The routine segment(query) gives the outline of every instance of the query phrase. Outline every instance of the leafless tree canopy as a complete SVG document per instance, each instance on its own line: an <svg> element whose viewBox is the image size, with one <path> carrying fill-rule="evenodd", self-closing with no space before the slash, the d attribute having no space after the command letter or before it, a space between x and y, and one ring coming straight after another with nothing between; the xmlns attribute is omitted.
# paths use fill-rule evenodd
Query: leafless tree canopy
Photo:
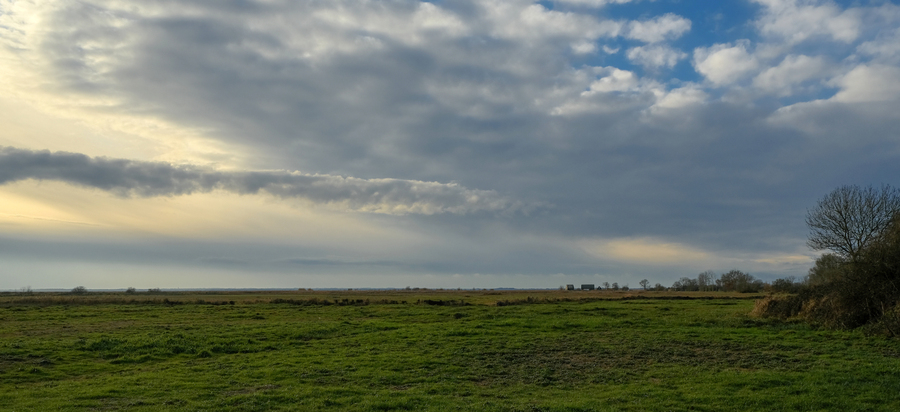
<svg viewBox="0 0 900 412"><path fill-rule="evenodd" d="M864 188L854 185L848 185L836 189L820 200L816 207L807 212L806 222L810 229L808 245L817 250L827 249L848 260L855 260L863 249L877 239L900 213L900 190L885 184L877 189L871 186Z"/></svg>
<svg viewBox="0 0 900 412"><path fill-rule="evenodd" d="M708 269L707 271L700 273L697 278L698 286L701 291L713 290L715 288L716 284L717 277L716 273Z"/></svg>

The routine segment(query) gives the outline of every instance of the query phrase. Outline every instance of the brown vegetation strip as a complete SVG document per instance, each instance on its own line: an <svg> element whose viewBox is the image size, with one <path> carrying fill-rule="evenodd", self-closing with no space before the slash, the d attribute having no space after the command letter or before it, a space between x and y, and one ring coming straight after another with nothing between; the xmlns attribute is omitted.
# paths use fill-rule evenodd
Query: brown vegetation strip
<svg viewBox="0 0 900 412"><path fill-rule="evenodd" d="M391 305L418 304L436 306L454 306L481 305L500 306L584 301L661 300L761 299L762 295L714 292L568 292L553 290L468 291L446 290L413 291L390 290L386 291L335 291L267 292L164 292L160 294L93 293L83 294L74 294L54 292L10 293L0 293L0 307L21 306L106 305L185 305L286 304L306 306Z"/></svg>

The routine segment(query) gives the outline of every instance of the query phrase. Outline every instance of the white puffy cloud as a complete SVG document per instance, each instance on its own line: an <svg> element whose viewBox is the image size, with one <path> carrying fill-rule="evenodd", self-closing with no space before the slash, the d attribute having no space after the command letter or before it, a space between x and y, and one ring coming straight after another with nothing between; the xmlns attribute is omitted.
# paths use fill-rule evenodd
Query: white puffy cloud
<svg viewBox="0 0 900 412"><path fill-rule="evenodd" d="M669 13L649 20L641 21L632 21L628 23L626 37L649 43L654 43L668 40L677 39L690 30L691 26L691 21L681 16Z"/></svg>
<svg viewBox="0 0 900 412"><path fill-rule="evenodd" d="M657 111L672 109L679 109L703 103L707 101L709 97L706 92L694 85L690 85L672 90L666 93L662 94L651 108L652 111Z"/></svg>
<svg viewBox="0 0 900 412"><path fill-rule="evenodd" d="M813 57L802 55L789 55L778 65L765 70L755 77L753 81L753 85L767 92L781 96L788 96L793 94L793 86L805 81L812 79L821 78L827 71L828 65L824 58L820 56Z"/></svg>
<svg viewBox="0 0 900 412"><path fill-rule="evenodd" d="M755 0L766 8L764 14L756 23L758 28L764 35L782 38L793 44L818 36L828 37L834 40L847 43L856 40L860 34L862 22L859 9L842 10L838 5L830 1L806 0Z"/></svg>
<svg viewBox="0 0 900 412"><path fill-rule="evenodd" d="M729 44L717 44L708 48L697 48L694 52L693 61L695 69L713 83L718 86L726 85L740 80L748 76L758 69L759 65L757 58L749 53L746 48L746 42L739 42L733 46Z"/></svg>
<svg viewBox="0 0 900 412"><path fill-rule="evenodd" d="M641 78L634 72L613 67L596 67L579 71L579 77L581 81L587 81L585 90L576 95L565 94L549 112L556 116L573 116L590 113L609 113L626 111L641 107L647 107L652 104L655 95L662 93L663 86L651 79Z"/></svg>
<svg viewBox="0 0 900 412"><path fill-rule="evenodd" d="M572 12L562 12L548 9L538 4L520 1L487 1L480 4L484 12L484 17L489 23L489 32L493 35L501 38L514 39L542 39L558 37L573 39L584 39L591 40L604 36L612 37L618 35L621 29L621 23L609 20L599 21L590 16Z"/></svg>
<svg viewBox="0 0 900 412"><path fill-rule="evenodd" d="M892 66L878 65L859 65L843 76L834 80L833 83L842 89L833 97L834 101L846 103L885 102L900 100L900 68Z"/></svg>
<svg viewBox="0 0 900 412"><path fill-rule="evenodd" d="M603 51L608 54L615 54L619 52L620 48L613 48L607 45L604 45L602 48Z"/></svg>
<svg viewBox="0 0 900 412"><path fill-rule="evenodd" d="M634 73L630 71L611 68L609 74L591 83L589 90L581 94L585 96L598 93L623 92L633 91L637 87L639 82L638 78Z"/></svg>
<svg viewBox="0 0 900 412"><path fill-rule="evenodd" d="M597 49L596 45L592 42L585 41L581 41L576 43L572 44L572 49L574 53L579 54L589 54L595 52Z"/></svg>
<svg viewBox="0 0 900 412"><path fill-rule="evenodd" d="M884 64L896 65L900 65L900 29L896 29L882 33L875 39L861 43L857 48L857 52L862 55L873 59L873 61Z"/></svg>
<svg viewBox="0 0 900 412"><path fill-rule="evenodd" d="M896 44L900 32L896 28L900 20L900 7L887 3L876 5L855 5L847 7L830 0L754 0L763 6L763 11L754 23L761 36L754 45L754 50L746 61L754 60L762 68L768 66L754 77L753 84L759 91L783 97L820 92L829 85L843 87L840 81L858 65L869 66L896 66L900 61L900 56ZM852 80L852 76L844 79L860 87L851 86L848 90L858 91L842 93L840 99L851 95L858 102L865 90L876 92L861 85L865 82ZM855 42L855 54L847 54ZM837 79L827 82L822 80L830 77ZM843 60L846 64L840 65L835 63ZM885 93L874 93L879 97Z"/></svg>
<svg viewBox="0 0 900 412"><path fill-rule="evenodd" d="M631 2L635 0L553 0L554 3L558 3L571 5L591 7L601 7L605 6L609 4L623 4Z"/></svg>
<svg viewBox="0 0 900 412"><path fill-rule="evenodd" d="M672 68L681 60L687 57L687 54L681 51L665 45L649 45L636 47L629 49L626 54L627 58L634 63L650 68Z"/></svg>
<svg viewBox="0 0 900 412"><path fill-rule="evenodd" d="M418 27L424 31L435 31L444 33L450 36L459 37L465 35L469 29L465 23L456 15L431 3L423 2L419 4L412 18L413 22L413 27Z"/></svg>

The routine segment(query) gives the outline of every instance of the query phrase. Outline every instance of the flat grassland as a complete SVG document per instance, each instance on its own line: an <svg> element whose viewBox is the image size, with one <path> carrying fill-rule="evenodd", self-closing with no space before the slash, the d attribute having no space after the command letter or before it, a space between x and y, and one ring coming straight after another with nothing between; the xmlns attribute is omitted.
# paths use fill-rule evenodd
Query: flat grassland
<svg viewBox="0 0 900 412"><path fill-rule="evenodd" d="M755 300L747 296L718 293L511 291L412 291L142 293L0 295L0 409L9 411L48 410L199 410L222 411L304 410L376 411L403 410L542 411L677 410L900 411L900 342L849 331L820 330L801 323L758 319L748 316Z"/></svg>

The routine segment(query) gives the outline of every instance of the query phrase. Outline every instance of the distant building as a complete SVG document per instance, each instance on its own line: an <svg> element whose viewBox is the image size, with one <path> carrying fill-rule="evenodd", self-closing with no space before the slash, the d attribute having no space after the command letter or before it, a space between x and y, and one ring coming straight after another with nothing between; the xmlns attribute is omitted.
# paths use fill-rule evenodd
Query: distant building
<svg viewBox="0 0 900 412"><path fill-rule="evenodd" d="M593 290L595 289L595 285L593 284L582 284L581 286L581 290Z"/></svg>
<svg viewBox="0 0 900 412"><path fill-rule="evenodd" d="M566 290L575 290L575 288L573 284L567 284L566 286Z"/></svg>

